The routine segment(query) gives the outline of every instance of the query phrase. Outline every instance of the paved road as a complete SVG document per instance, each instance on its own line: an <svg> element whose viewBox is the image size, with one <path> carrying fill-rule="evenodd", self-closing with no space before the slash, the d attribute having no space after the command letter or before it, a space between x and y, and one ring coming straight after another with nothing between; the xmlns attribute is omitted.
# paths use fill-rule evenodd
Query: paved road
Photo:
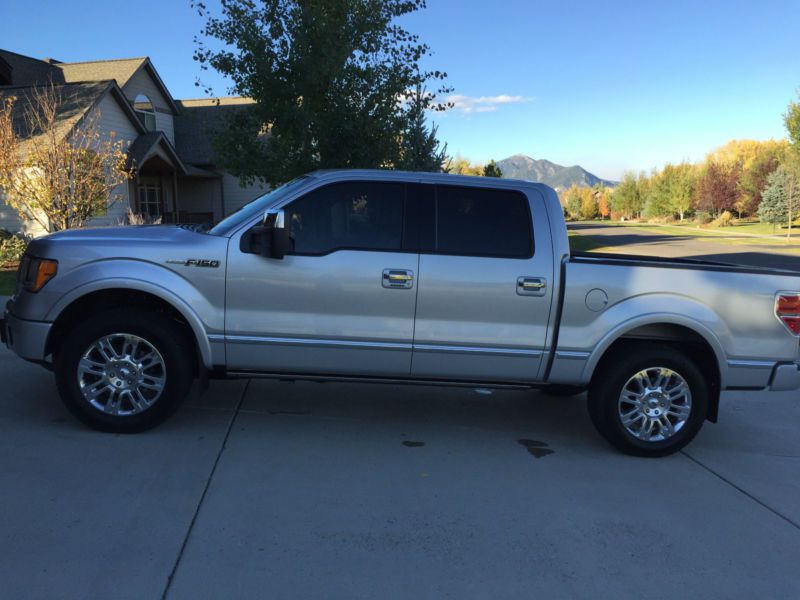
<svg viewBox="0 0 800 600"><path fill-rule="evenodd" d="M665 229L664 234L629 226L625 227L595 223L570 223L568 228L580 234L589 236L604 246L613 247L615 252L668 257L694 258L736 264L800 270L800 254L790 254L785 252L786 247L779 242L765 245L724 244L708 237L700 238L673 232ZM741 240L748 240L743 235Z"/></svg>
<svg viewBox="0 0 800 600"><path fill-rule="evenodd" d="M726 394L719 425L708 425L687 452L661 460L634 459L613 452L592 430L581 398L567 400L520 392L498 392L488 397L469 390L256 381L216 382L204 397L194 397L168 424L145 434L126 436L95 433L74 422L59 403L50 374L2 349L0 353L0 553L0 588L5 598L410 598L551 598L800 597L800 477L800 404L796 394Z"/></svg>

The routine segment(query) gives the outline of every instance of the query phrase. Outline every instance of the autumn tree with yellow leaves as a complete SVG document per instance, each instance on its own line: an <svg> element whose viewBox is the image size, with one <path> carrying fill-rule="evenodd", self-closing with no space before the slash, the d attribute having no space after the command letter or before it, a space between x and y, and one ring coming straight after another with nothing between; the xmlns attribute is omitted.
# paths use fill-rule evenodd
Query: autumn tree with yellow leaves
<svg viewBox="0 0 800 600"><path fill-rule="evenodd" d="M33 88L23 107L16 107L17 98L6 98L0 108L0 190L6 203L15 209L24 220L38 223L47 233L84 226L91 217L105 212L109 205L121 199L116 189L130 177L124 143L111 134L102 135L97 125L99 112L90 110L71 127L66 128L60 117L61 109L68 100L55 85Z"/></svg>

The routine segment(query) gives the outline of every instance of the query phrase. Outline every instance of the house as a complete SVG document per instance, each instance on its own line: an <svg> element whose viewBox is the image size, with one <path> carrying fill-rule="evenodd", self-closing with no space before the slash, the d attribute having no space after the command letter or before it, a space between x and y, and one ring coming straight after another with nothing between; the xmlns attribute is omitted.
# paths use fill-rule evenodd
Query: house
<svg viewBox="0 0 800 600"><path fill-rule="evenodd" d="M135 177L120 186L117 194L122 200L109 207L106 214L93 219L92 224L107 225L122 222L128 210L169 223L200 223L221 219L268 189L260 184L241 186L239 180L218 165L212 142L213 133L224 125L231 111L246 110L253 100L237 97L178 100L173 98L148 57L69 63L47 58L37 59L0 49L0 102L11 95L17 99L15 110L22 112L36 86L53 85L65 101L58 115L59 133L65 135L89 114L95 119L101 134L112 132L127 145L127 154ZM0 227L12 232L41 233L34 224L23 222L15 210L5 204L0 194Z"/></svg>

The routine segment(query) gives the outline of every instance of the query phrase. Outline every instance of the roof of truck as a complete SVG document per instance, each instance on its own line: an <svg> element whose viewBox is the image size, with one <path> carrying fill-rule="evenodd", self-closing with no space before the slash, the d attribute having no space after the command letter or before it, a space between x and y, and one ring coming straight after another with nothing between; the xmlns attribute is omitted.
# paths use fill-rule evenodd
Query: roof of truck
<svg viewBox="0 0 800 600"><path fill-rule="evenodd" d="M551 189L545 184L538 182L514 179L458 175L445 173L418 172L383 169L325 169L312 172L309 176L321 179L338 180L352 178L365 179L403 181L421 181L454 185L476 186L483 187L506 187L511 188L524 186Z"/></svg>

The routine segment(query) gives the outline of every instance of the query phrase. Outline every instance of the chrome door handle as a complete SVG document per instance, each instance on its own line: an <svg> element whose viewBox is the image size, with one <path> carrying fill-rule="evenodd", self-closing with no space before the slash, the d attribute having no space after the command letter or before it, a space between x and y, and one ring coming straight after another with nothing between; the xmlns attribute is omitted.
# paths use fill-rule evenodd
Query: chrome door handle
<svg viewBox="0 0 800 600"><path fill-rule="evenodd" d="M397 269L384 269L382 276L382 287L390 289L411 289L413 286L413 272L409 270Z"/></svg>
<svg viewBox="0 0 800 600"><path fill-rule="evenodd" d="M545 278L535 277L523 277L525 276L517 278L517 295L540 296L545 296L547 286Z"/></svg>

